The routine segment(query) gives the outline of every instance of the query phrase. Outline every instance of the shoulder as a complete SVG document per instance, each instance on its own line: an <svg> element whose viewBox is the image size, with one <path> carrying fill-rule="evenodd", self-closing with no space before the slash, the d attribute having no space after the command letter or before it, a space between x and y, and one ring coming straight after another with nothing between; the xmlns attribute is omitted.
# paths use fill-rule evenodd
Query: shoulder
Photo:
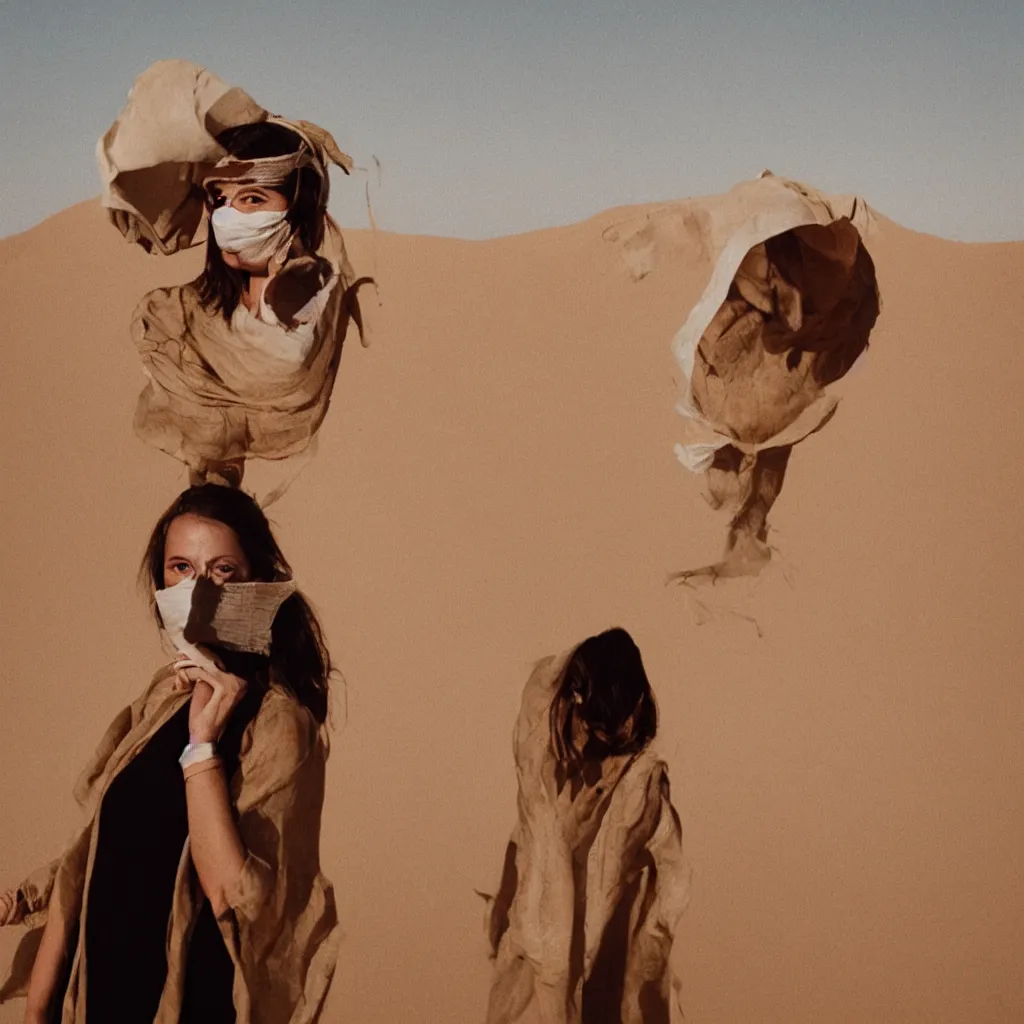
<svg viewBox="0 0 1024 1024"><path fill-rule="evenodd" d="M287 691L273 684L265 696L255 717L244 734L240 754L240 772L235 800L240 815L265 802L275 794L284 792L292 794L286 799L293 802L296 788L309 792L322 792L326 763L326 744L318 724L310 712Z"/></svg>
<svg viewBox="0 0 1024 1024"><path fill-rule="evenodd" d="M568 653L550 655L541 659L535 663L523 689L519 717L519 730L531 730L541 723L546 723L548 711L561 683Z"/></svg>
<svg viewBox="0 0 1024 1024"><path fill-rule="evenodd" d="M626 774L625 780L628 788L638 793L643 793L648 801L659 797L670 799L668 765L659 754L653 744L650 744L635 756Z"/></svg>
<svg viewBox="0 0 1024 1024"><path fill-rule="evenodd" d="M563 676L566 659L565 654L548 656L536 662L523 690L520 710L513 733L513 750L518 772L524 778L539 776L542 766L552 762L551 730L550 719L552 705Z"/></svg>
<svg viewBox="0 0 1024 1024"><path fill-rule="evenodd" d="M533 666L523 690L523 708L535 704L549 703L556 693L561 682L565 666L569 656L567 652L547 656L537 661Z"/></svg>
<svg viewBox="0 0 1024 1024"><path fill-rule="evenodd" d="M156 288L144 295L135 308L132 318L132 329L143 334L149 333L163 326L177 327L185 322L189 310L193 308L198 301L197 282L191 282L187 284Z"/></svg>
<svg viewBox="0 0 1024 1024"><path fill-rule="evenodd" d="M298 766L323 747L321 728L310 711L287 690L275 684L270 687L252 723L250 755L260 759L269 758L285 768Z"/></svg>
<svg viewBox="0 0 1024 1024"><path fill-rule="evenodd" d="M192 282L182 285L176 285L156 288L148 292L140 299L135 308L134 314L135 318L155 309L162 310L170 303L179 304L191 294L196 292L195 286L197 282Z"/></svg>

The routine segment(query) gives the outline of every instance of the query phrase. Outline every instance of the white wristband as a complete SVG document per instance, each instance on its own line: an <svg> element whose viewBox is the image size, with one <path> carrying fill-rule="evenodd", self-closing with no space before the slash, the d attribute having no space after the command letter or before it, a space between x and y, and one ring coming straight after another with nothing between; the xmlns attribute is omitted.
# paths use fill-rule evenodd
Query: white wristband
<svg viewBox="0 0 1024 1024"><path fill-rule="evenodd" d="M179 759L179 763L183 769L188 767L193 764L199 763L211 759L216 756L215 744L207 742L195 744L190 742L184 749Z"/></svg>

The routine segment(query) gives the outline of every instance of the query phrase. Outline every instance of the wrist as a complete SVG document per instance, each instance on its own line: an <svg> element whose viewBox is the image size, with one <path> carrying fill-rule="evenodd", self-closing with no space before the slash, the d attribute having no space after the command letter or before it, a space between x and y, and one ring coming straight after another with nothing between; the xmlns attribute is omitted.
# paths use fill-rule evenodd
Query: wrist
<svg viewBox="0 0 1024 1024"><path fill-rule="evenodd" d="M212 741L202 740L197 737L190 737L190 741L183 750L179 758L179 763L183 770L193 765L199 764L216 758L216 746Z"/></svg>
<svg viewBox="0 0 1024 1024"><path fill-rule="evenodd" d="M183 769L183 777L186 782L200 775L208 773L216 772L220 774L223 767L223 761L217 756L208 759L193 763Z"/></svg>

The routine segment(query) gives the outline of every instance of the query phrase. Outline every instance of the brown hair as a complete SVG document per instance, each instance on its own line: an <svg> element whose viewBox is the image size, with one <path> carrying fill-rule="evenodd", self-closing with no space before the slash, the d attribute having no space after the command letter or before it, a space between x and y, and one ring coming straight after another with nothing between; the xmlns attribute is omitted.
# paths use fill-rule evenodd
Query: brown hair
<svg viewBox="0 0 1024 1024"><path fill-rule="evenodd" d="M582 757L573 742L573 719L583 724L587 734L586 755L598 758L640 752L654 737L657 730L657 709L639 649L627 631L617 626L589 638L576 647L568 660L557 692L550 709L550 724L552 748L557 759L567 769L579 764Z"/></svg>

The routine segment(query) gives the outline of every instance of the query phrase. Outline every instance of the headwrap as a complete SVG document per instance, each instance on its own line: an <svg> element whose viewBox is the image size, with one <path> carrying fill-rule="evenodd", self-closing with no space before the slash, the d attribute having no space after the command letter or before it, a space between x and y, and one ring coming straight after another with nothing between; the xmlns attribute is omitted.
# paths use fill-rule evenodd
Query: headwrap
<svg viewBox="0 0 1024 1024"><path fill-rule="evenodd" d="M205 242L207 225L206 186L220 180L269 185L282 183L293 170L309 165L321 179L319 207L325 214L329 196L329 166L333 163L349 175L354 161L339 149L331 133L310 122L274 116L238 87L233 87L204 69L184 60L158 61L137 77L122 113L97 144L97 159L103 184L101 202L126 238L148 250L168 254ZM216 140L226 129L263 122L278 124L296 134L302 142L295 153L255 160L238 160Z"/></svg>

